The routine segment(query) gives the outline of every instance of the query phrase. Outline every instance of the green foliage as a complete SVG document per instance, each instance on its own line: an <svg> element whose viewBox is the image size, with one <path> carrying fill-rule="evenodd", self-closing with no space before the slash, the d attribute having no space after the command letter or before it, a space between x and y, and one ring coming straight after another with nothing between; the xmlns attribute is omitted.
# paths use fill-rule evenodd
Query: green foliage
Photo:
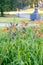
<svg viewBox="0 0 43 65"><path fill-rule="evenodd" d="M17 28L19 29L14 31L16 34L17 35L13 34L13 38L10 40L11 35L10 37L9 35L10 32L9 31L4 33L5 32L0 32L0 65L43 65L43 38L41 37L37 37L33 38L33 33L34 35L33 30L33 29L29 27L28 29L26 26L26 29L24 33L21 31L24 29L20 28ZM22 36L21 34L22 32ZM12 33L13 33L13 32L12 31Z"/></svg>
<svg viewBox="0 0 43 65"><path fill-rule="evenodd" d="M33 4L35 2L36 3L38 1L34 0L20 0L22 1L16 0L0 0L0 12L2 7L3 11L8 11L12 10L13 11L17 9L18 8L24 8L22 7L27 6Z"/></svg>
<svg viewBox="0 0 43 65"><path fill-rule="evenodd" d="M16 10L18 2L17 4L17 0L0 0L0 7L4 9L4 11ZM2 5L4 6L1 6Z"/></svg>
<svg viewBox="0 0 43 65"><path fill-rule="evenodd" d="M3 12L6 11L12 11L16 10L18 2L17 4L17 0L0 0L0 8L1 16L3 16Z"/></svg>

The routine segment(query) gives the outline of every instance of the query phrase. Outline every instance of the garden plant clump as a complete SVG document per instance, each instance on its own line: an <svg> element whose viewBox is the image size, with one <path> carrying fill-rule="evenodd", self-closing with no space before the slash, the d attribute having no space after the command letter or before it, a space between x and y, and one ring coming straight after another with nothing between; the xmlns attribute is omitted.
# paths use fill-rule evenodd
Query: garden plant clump
<svg viewBox="0 0 43 65"><path fill-rule="evenodd" d="M0 65L43 65L43 27L42 29L43 26L40 26L40 28L35 27L31 27L25 26L26 27L20 26L22 27L17 27L11 24L11 26L7 28L2 29L0 33Z"/></svg>

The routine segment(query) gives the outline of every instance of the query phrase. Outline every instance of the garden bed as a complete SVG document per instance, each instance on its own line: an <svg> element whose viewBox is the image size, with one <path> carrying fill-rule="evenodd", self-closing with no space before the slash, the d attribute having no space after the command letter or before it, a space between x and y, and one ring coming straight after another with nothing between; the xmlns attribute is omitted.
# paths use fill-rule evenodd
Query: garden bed
<svg viewBox="0 0 43 65"><path fill-rule="evenodd" d="M23 27L17 27L13 25L13 26L7 28L7 27L2 28L2 30L0 27L0 65L43 65L43 35L42 37L43 33L43 25L42 25L39 27L33 27L35 26L31 27L25 26L26 27L21 26Z"/></svg>

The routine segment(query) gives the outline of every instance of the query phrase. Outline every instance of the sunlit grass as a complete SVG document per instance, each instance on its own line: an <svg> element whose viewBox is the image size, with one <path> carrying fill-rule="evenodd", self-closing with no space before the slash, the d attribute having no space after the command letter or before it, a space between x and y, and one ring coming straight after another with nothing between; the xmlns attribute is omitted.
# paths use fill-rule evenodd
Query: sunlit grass
<svg viewBox="0 0 43 65"><path fill-rule="evenodd" d="M28 21L30 20L28 18L24 18L12 17L0 17L0 22L11 23L9 22L17 23L21 21L29 22Z"/></svg>
<svg viewBox="0 0 43 65"><path fill-rule="evenodd" d="M14 15L8 15L4 17L0 17L0 22L8 22L6 23L13 22L20 22L21 20L28 21L30 19L26 18L20 18ZM29 9L21 11L23 13L31 14L33 12L34 8L30 8L32 9ZM40 15L43 16L43 11L41 14L41 12L43 9L40 8L39 11L40 9Z"/></svg>
<svg viewBox="0 0 43 65"><path fill-rule="evenodd" d="M34 10L34 8L29 8L31 9L24 10L21 12L26 13L32 13ZM40 14L41 12L42 10L43 12L43 8L39 8Z"/></svg>

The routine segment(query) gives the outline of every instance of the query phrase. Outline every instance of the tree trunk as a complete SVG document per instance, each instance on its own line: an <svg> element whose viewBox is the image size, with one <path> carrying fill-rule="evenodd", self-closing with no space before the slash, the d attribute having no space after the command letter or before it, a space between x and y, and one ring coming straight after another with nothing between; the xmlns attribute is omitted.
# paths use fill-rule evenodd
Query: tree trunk
<svg viewBox="0 0 43 65"><path fill-rule="evenodd" d="M1 6L1 16L3 17L4 16L3 12L3 8Z"/></svg>
<svg viewBox="0 0 43 65"><path fill-rule="evenodd" d="M4 8L4 0L1 0L0 4L0 8L1 16L3 17L4 16L3 12Z"/></svg>

